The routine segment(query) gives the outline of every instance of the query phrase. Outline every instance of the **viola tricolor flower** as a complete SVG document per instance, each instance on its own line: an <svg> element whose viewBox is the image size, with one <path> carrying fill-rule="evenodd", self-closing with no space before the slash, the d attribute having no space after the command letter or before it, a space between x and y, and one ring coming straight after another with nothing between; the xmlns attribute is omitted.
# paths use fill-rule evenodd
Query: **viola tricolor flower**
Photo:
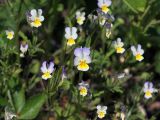
<svg viewBox="0 0 160 120"><path fill-rule="evenodd" d="M151 98L152 97L152 93L157 92L157 90L153 87L153 83L151 82L145 82L143 90L145 94L144 98L145 97L147 99Z"/></svg>
<svg viewBox="0 0 160 120"><path fill-rule="evenodd" d="M83 12L77 11L76 14L76 19L78 24L81 25L84 23L85 17L85 12Z"/></svg>
<svg viewBox="0 0 160 120"><path fill-rule="evenodd" d="M71 46L75 44L75 38L76 40L78 36L77 32L77 28L75 27L66 27L65 30L65 38L68 40L67 43L68 46Z"/></svg>
<svg viewBox="0 0 160 120"><path fill-rule="evenodd" d="M131 46L131 49L133 54L136 58L137 61L141 61L145 58L142 56L144 54L144 50L142 49L140 44L138 44L137 48L137 50L135 46Z"/></svg>
<svg viewBox="0 0 160 120"><path fill-rule="evenodd" d="M79 82L79 87L80 95L84 96L83 97L87 95L89 86L87 82L86 84L83 80L80 84Z"/></svg>
<svg viewBox="0 0 160 120"><path fill-rule="evenodd" d="M6 30L6 34L8 39L10 40L13 39L14 35L14 31L10 30Z"/></svg>
<svg viewBox="0 0 160 120"><path fill-rule="evenodd" d="M28 48L28 44L23 44L23 42L20 46L20 50L21 52L20 57L24 57L24 54L27 52Z"/></svg>
<svg viewBox="0 0 160 120"><path fill-rule="evenodd" d="M52 77L51 74L53 73L54 69L54 63L52 62L51 61L48 65L46 61L45 60L42 64L41 69L42 74L43 72L42 79L46 80Z"/></svg>
<svg viewBox="0 0 160 120"><path fill-rule="evenodd" d="M90 50L90 48L85 48L87 47L81 48L83 47L79 48L76 48L74 51L75 58L74 61L74 65L78 67L76 68L81 71L85 71L89 70L89 65L87 64L91 63Z"/></svg>
<svg viewBox="0 0 160 120"><path fill-rule="evenodd" d="M42 25L42 21L44 21L44 16L42 16L42 10L40 9L36 10L34 9L30 11L29 20L31 26L34 27L38 28L39 27Z"/></svg>
<svg viewBox="0 0 160 120"><path fill-rule="evenodd" d="M107 108L107 106L102 106L98 105L97 107L97 111L98 117L99 118L101 119L105 117Z"/></svg>
<svg viewBox="0 0 160 120"><path fill-rule="evenodd" d="M116 50L116 53L122 53L120 54L124 53L125 49L123 48L124 44L121 40L121 38L117 38L117 41L114 41L113 43Z"/></svg>
<svg viewBox="0 0 160 120"><path fill-rule="evenodd" d="M109 10L108 6L109 7L111 5L112 1L110 0L98 0L98 6L101 10L102 12L107 13Z"/></svg>

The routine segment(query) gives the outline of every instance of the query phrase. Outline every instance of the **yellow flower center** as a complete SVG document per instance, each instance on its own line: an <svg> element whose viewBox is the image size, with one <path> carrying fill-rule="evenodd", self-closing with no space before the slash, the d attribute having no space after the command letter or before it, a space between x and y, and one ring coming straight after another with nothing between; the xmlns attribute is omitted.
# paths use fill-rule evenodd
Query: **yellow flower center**
<svg viewBox="0 0 160 120"><path fill-rule="evenodd" d="M41 22L39 18L38 17L36 18L35 19L32 24L33 24L34 27L38 27L41 26Z"/></svg>
<svg viewBox="0 0 160 120"><path fill-rule="evenodd" d="M100 118L104 118L105 116L105 112L104 111L100 111L99 113L98 111L98 117Z"/></svg>
<svg viewBox="0 0 160 120"><path fill-rule="evenodd" d="M145 92L145 96L150 97L152 96L152 94L149 90Z"/></svg>
<svg viewBox="0 0 160 120"><path fill-rule="evenodd" d="M86 60L82 60L79 62L78 69L79 70L85 71L89 69L89 67L87 63L86 64Z"/></svg>
<svg viewBox="0 0 160 120"><path fill-rule="evenodd" d="M141 54L137 54L136 56L136 60L140 61L144 59L144 58Z"/></svg>
<svg viewBox="0 0 160 120"><path fill-rule="evenodd" d="M117 47L116 50L117 53L122 53L126 50L125 49L121 47Z"/></svg>
<svg viewBox="0 0 160 120"><path fill-rule="evenodd" d="M81 25L83 24L83 21L82 17L78 17L77 19L77 23Z"/></svg>
<svg viewBox="0 0 160 120"><path fill-rule="evenodd" d="M71 46L75 44L75 40L73 38L69 38L67 42L67 45Z"/></svg>
<svg viewBox="0 0 160 120"><path fill-rule="evenodd" d="M51 78L51 76L50 72L45 72L42 76L43 79L47 79Z"/></svg>
<svg viewBox="0 0 160 120"><path fill-rule="evenodd" d="M7 35L7 36L8 39L12 39L13 37L13 33L11 32L10 31Z"/></svg>
<svg viewBox="0 0 160 120"><path fill-rule="evenodd" d="M87 95L87 91L86 87L81 87L80 90L80 95L85 96Z"/></svg>
<svg viewBox="0 0 160 120"><path fill-rule="evenodd" d="M109 10L109 8L105 5L104 4L101 8L101 10L105 13L107 13Z"/></svg>

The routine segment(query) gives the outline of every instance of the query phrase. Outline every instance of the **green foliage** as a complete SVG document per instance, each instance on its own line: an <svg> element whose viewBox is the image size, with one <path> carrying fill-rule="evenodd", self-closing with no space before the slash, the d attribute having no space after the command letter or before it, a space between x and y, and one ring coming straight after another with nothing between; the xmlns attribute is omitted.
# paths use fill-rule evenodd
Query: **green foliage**
<svg viewBox="0 0 160 120"><path fill-rule="evenodd" d="M13 96L15 108L16 108L16 112L19 113L21 111L25 104L25 91L23 87L21 90L15 92Z"/></svg>
<svg viewBox="0 0 160 120"><path fill-rule="evenodd" d="M45 101L47 98L48 97L44 94L40 94L36 95L27 100L26 103L19 114L18 119L34 119L36 117Z"/></svg>
<svg viewBox="0 0 160 120"><path fill-rule="evenodd" d="M122 0L127 4L125 5L129 5L128 6L133 12L138 13L138 11L143 12L144 12L147 2L147 0Z"/></svg>

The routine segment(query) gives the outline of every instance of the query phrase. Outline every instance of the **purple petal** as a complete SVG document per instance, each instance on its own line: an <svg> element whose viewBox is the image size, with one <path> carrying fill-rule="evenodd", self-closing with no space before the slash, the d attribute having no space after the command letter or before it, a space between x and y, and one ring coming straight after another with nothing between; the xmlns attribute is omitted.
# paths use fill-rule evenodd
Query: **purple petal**
<svg viewBox="0 0 160 120"><path fill-rule="evenodd" d="M90 53L90 48L88 48L84 47L83 50L83 54L84 56L88 56Z"/></svg>
<svg viewBox="0 0 160 120"><path fill-rule="evenodd" d="M76 48L74 51L74 55L78 57L82 58L83 54L83 48L82 47L80 48Z"/></svg>
<svg viewBox="0 0 160 120"><path fill-rule="evenodd" d="M52 62L50 62L48 69L48 70L51 74L54 70L54 63Z"/></svg>

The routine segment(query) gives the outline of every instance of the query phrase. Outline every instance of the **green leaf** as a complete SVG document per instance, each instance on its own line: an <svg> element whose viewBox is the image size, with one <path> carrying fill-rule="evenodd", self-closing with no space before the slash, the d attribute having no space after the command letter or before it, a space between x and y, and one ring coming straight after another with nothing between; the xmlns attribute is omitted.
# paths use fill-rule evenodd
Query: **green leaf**
<svg viewBox="0 0 160 120"><path fill-rule="evenodd" d="M123 0L126 5L134 12L136 13L141 12L143 12L145 9L147 1L145 0Z"/></svg>
<svg viewBox="0 0 160 120"><path fill-rule="evenodd" d="M38 60L33 60L29 67L31 73L35 74L39 73L40 63Z"/></svg>
<svg viewBox="0 0 160 120"><path fill-rule="evenodd" d="M61 86L64 90L68 90L70 87L70 82L68 80L64 80Z"/></svg>
<svg viewBox="0 0 160 120"><path fill-rule="evenodd" d="M26 120L30 119L34 119L38 114L41 108L45 102L45 101L47 98L48 97L44 94L40 94L36 95L32 97L28 100L20 113L18 118L21 119L28 119Z"/></svg>
<svg viewBox="0 0 160 120"><path fill-rule="evenodd" d="M6 106L8 103L7 99L6 99L2 97L0 97L0 106Z"/></svg>
<svg viewBox="0 0 160 120"><path fill-rule="evenodd" d="M22 110L22 109L25 104L25 91L23 87L20 91L16 91L13 96L15 106L17 114L18 113Z"/></svg>

